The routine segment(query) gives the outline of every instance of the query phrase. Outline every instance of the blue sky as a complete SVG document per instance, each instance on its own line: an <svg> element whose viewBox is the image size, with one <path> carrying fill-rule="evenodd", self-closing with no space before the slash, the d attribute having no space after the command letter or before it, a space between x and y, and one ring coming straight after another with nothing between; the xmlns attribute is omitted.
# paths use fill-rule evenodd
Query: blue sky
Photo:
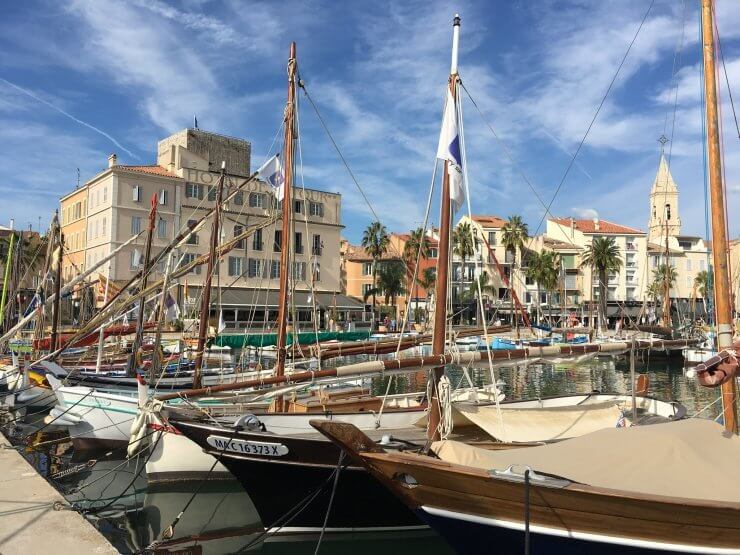
<svg viewBox="0 0 740 555"><path fill-rule="evenodd" d="M191 125L196 113L201 128L251 140L254 168L264 159L280 123L285 97L285 68L290 40L297 40L300 73L375 210L390 229L403 231L421 224L433 166L449 62L452 14L459 12L462 18L460 76L514 158L513 164L468 100L464 106L467 153L473 212L501 215L521 214L535 231L545 211L519 173L521 169L543 199L550 200L647 7L645 0L594 1L368 2L276 2L132 0L128 2L80 0L66 3L40 1L4 2L0 31L0 191L3 197L0 224L15 216L17 225L47 221L60 196L74 187L79 166L83 181L104 168L108 153L117 152L120 163L154 163L156 140ZM684 234L705 234L700 110L698 1L686 0L685 37L680 50L684 2L676 0L657 1L576 162L551 208L556 216L599 217L645 229L648 217L648 195L658 164L660 134L673 118L672 67L676 58L677 110L672 145L672 172L680 190L680 208ZM372 216L324 134L310 105L302 98L300 118L305 186L343 193L345 236L356 241ZM740 4L718 0L718 23L731 85L740 103ZM726 172L729 209L740 209L740 152L723 78L722 87ZM730 217L731 236L740 235L740 219ZM431 221L439 220L434 206Z"/></svg>

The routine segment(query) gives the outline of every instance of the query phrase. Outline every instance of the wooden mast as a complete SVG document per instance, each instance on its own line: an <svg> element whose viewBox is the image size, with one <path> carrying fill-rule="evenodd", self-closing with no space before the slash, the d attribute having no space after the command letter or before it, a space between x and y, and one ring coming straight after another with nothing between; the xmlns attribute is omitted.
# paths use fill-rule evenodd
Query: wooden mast
<svg viewBox="0 0 740 555"><path fill-rule="evenodd" d="M445 161L442 181L440 227L440 233L435 294L435 308L432 350L434 356L443 355L445 350L446 329L447 287L449 271L450 240L451 228L451 209L450 186L448 169L449 161ZM438 383L444 373L444 365L433 368L432 385L432 394L429 400L429 412L427 432L427 437L433 441L439 440L440 407L438 400ZM457 64L460 23L460 18L457 14L453 20L453 38L451 68L449 84L453 102L456 100Z"/></svg>
<svg viewBox="0 0 740 555"><path fill-rule="evenodd" d="M667 328L671 328L670 308L671 304L670 299L670 269L669 242L669 236L668 213L669 208L665 205L664 209L665 229L665 256L663 270L663 288L664 292L663 307L663 325Z"/></svg>
<svg viewBox="0 0 740 555"><path fill-rule="evenodd" d="M726 225L726 217L722 176L718 113L717 108L718 101L715 64L714 23L714 0L702 0L702 32L708 156L709 162L709 180L712 226L712 248L714 271L714 289L718 350L730 348L732 343L733 329L731 308ZM736 385L734 378L721 385L724 424L727 431L734 434L738 434Z"/></svg>
<svg viewBox="0 0 740 555"><path fill-rule="evenodd" d="M146 290L151 254L151 246L156 219L157 207L157 197L156 193L151 198L147 236L145 248L144 263L140 285L140 291ZM145 299L143 296L139 301L139 305L137 315L135 338L132 347L132 351L129 358L128 373L132 375L136 374L136 360L138 351L142 344L145 307Z"/></svg>
<svg viewBox="0 0 740 555"><path fill-rule="evenodd" d="M282 158L284 178L283 183L281 244L278 310L277 335L277 355L275 371L275 376L284 376L286 357L286 344L288 309L288 289L290 269L289 260L291 237L293 160L295 107L296 44L296 42L291 42L288 66L288 87L285 117L284 149ZM283 409L283 396L278 396L275 400L274 410L280 413Z"/></svg>
<svg viewBox="0 0 740 555"><path fill-rule="evenodd" d="M206 275L202 292L199 322L199 332L193 379L193 387L198 389L201 385L203 358L208 331L210 312L210 307L211 287L214 264L219 242L220 214L223 187L226 170L224 160L221 167L221 174L216 186L216 206L214 212L212 225L210 247Z"/></svg>
<svg viewBox="0 0 740 555"><path fill-rule="evenodd" d="M60 296L62 268L64 241L64 237L59 227L58 229L58 246L57 265L54 280L54 292L55 296L52 313L52 324L50 342L50 351L53 352L57 349L58 333L58 329L60 317ZM56 357L52 357L52 361Z"/></svg>

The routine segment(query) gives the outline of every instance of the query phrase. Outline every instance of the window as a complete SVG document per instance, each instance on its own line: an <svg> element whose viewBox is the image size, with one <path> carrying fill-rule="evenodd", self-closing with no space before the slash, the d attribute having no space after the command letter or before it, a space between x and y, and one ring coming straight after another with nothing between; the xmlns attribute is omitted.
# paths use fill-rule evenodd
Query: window
<svg viewBox="0 0 740 555"><path fill-rule="evenodd" d="M168 191L165 189L163 189L159 191L159 204L162 205L166 205L167 203L167 197Z"/></svg>
<svg viewBox="0 0 740 555"><path fill-rule="evenodd" d="M690 259L687 259L686 262L686 269L687 271L691 271L692 269L692 264Z"/></svg>
<svg viewBox="0 0 740 555"><path fill-rule="evenodd" d="M107 218L105 217L103 217L102 222L102 231L101 235L104 237L106 236L107 232Z"/></svg>
<svg viewBox="0 0 740 555"><path fill-rule="evenodd" d="M489 231L488 234L488 241L487 241L490 246L492 246L496 244L496 236L495 232L491 231Z"/></svg>
<svg viewBox="0 0 740 555"><path fill-rule="evenodd" d="M322 254L323 248L323 243L321 240L321 236L314 233L312 241L312 254L319 256Z"/></svg>
<svg viewBox="0 0 740 555"><path fill-rule="evenodd" d="M181 266L184 267L190 264L195 261L196 257L195 253L187 253L183 255ZM190 273L193 273L197 275L201 275L201 266L199 265L193 268Z"/></svg>
<svg viewBox="0 0 740 555"><path fill-rule="evenodd" d="M294 203L294 213L297 214L301 214L303 211L303 201L301 200L295 200Z"/></svg>
<svg viewBox="0 0 740 555"><path fill-rule="evenodd" d="M265 194L252 192L249 196L249 207L256 208L264 208L265 201L264 200Z"/></svg>
<svg viewBox="0 0 740 555"><path fill-rule="evenodd" d="M689 240L679 240L678 243L679 247L685 250L691 250L692 246L692 242Z"/></svg>
<svg viewBox="0 0 740 555"><path fill-rule="evenodd" d="M234 277L242 275L242 257L228 257L228 275Z"/></svg>
<svg viewBox="0 0 740 555"><path fill-rule="evenodd" d="M313 281L317 282L321 281L321 273L320 264L318 261L314 261L312 265L313 273Z"/></svg>
<svg viewBox="0 0 740 555"><path fill-rule="evenodd" d="M295 238L294 250L296 254L303 254L302 234L301 232L297 232L294 234Z"/></svg>
<svg viewBox="0 0 740 555"><path fill-rule="evenodd" d="M202 185L188 182L186 183L185 194L186 198L192 198L203 199L203 192Z"/></svg>
<svg viewBox="0 0 740 555"><path fill-rule="evenodd" d="M236 237L244 233L244 227L241 225L235 225L234 228L234 237ZM235 244L234 248L241 249L245 249L245 241L246 240L242 239Z"/></svg>
<svg viewBox="0 0 740 555"><path fill-rule="evenodd" d="M107 202L107 187L105 187L102 189L103 197L103 202Z"/></svg>
<svg viewBox="0 0 740 555"><path fill-rule="evenodd" d="M373 264L370 262L365 262L363 265L363 275L366 276L371 276L372 274L372 270Z"/></svg>
<svg viewBox="0 0 740 555"><path fill-rule="evenodd" d="M160 238L166 238L167 236L167 221L162 218L161 217L158 221L158 223L157 230L159 239Z"/></svg>
<svg viewBox="0 0 740 555"><path fill-rule="evenodd" d="M702 259L702 260L699 261L699 267L700 271L706 271L706 261Z"/></svg>
<svg viewBox="0 0 740 555"><path fill-rule="evenodd" d="M275 230L274 235L274 240L273 251L276 252L281 252L282 244L282 231L280 230Z"/></svg>
<svg viewBox="0 0 740 555"><path fill-rule="evenodd" d="M532 293L530 292L525 292L525 302L526 304L530 304L532 301Z"/></svg>
<svg viewBox="0 0 740 555"><path fill-rule="evenodd" d="M141 187L137 185L132 187L132 200L135 202L140 202L141 200Z"/></svg>
<svg viewBox="0 0 740 555"><path fill-rule="evenodd" d="M100 235L99 228L100 221L96 219L95 224L95 236L96 238Z"/></svg>
<svg viewBox="0 0 740 555"><path fill-rule="evenodd" d="M239 191L234 195L233 200L235 205L239 205L240 206L244 204L244 195L243 191Z"/></svg>
<svg viewBox="0 0 740 555"><path fill-rule="evenodd" d="M294 262L293 267L293 280L304 281L306 280L306 262Z"/></svg>
<svg viewBox="0 0 740 555"><path fill-rule="evenodd" d="M208 200L210 201L214 201L216 200L217 192L217 188L214 186L212 186L208 188Z"/></svg>
<svg viewBox="0 0 740 555"><path fill-rule="evenodd" d="M187 244L193 245L197 245L198 243L198 237L197 233L193 233L188 237ZM189 229L193 229L196 225L199 222L196 220L188 220L187 225Z"/></svg>
<svg viewBox="0 0 740 555"><path fill-rule="evenodd" d="M142 266L141 255L138 249L134 249L131 253L130 258L130 270L138 270Z"/></svg>
<svg viewBox="0 0 740 555"><path fill-rule="evenodd" d="M436 259L438 256L438 249L436 248L430 248L429 251L429 258L434 259Z"/></svg>
<svg viewBox="0 0 740 555"><path fill-rule="evenodd" d="M248 258L248 277L254 278L262 276L264 261L260 259Z"/></svg>
<svg viewBox="0 0 740 555"><path fill-rule="evenodd" d="M534 279L528 275L525 275L525 285L534 285L535 283Z"/></svg>
<svg viewBox="0 0 740 555"><path fill-rule="evenodd" d="M670 204L666 204L665 206L666 212L666 219L669 220L671 219L671 208Z"/></svg>
<svg viewBox="0 0 740 555"><path fill-rule="evenodd" d="M132 235L136 235L140 233L141 231L141 217L139 216L132 216L131 223L131 233Z"/></svg>
<svg viewBox="0 0 740 555"><path fill-rule="evenodd" d="M273 279L278 279L280 276L280 265L279 261L277 261L273 260L272 262L271 260L270 274L270 278Z"/></svg>
<svg viewBox="0 0 740 555"><path fill-rule="evenodd" d="M312 216L323 217L324 215L324 207L322 203L309 202L310 211L310 215Z"/></svg>
<svg viewBox="0 0 740 555"><path fill-rule="evenodd" d="M365 296L369 294L369 292L372 288L372 284L363 284L362 288L363 296Z"/></svg>
<svg viewBox="0 0 740 555"><path fill-rule="evenodd" d="M262 236L262 229L258 229L254 231L252 245L253 250L258 251L262 251L263 247Z"/></svg>
<svg viewBox="0 0 740 555"><path fill-rule="evenodd" d="M540 304L545 304L547 301L547 293L543 292L540 292Z"/></svg>

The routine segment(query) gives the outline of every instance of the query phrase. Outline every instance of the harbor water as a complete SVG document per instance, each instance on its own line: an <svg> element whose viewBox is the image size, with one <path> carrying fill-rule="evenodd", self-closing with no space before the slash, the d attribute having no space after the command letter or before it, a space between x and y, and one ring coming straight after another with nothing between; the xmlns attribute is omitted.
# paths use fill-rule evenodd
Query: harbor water
<svg viewBox="0 0 740 555"><path fill-rule="evenodd" d="M286 554L306 554L316 552L319 534L264 536L257 514L249 498L236 481L197 482L148 488L143 458L125 460L125 449L114 452L75 452L62 432L45 430L35 433L34 417L28 417L25 422L5 432L17 441L29 435L28 446L21 451L31 463L123 553L221 554L243 552ZM597 358L579 365L532 365L496 369L496 377L507 399L535 398L561 394L597 391L625 393L631 390L629 363L626 359ZM710 418L718 417L718 390L702 388L686 376L681 362L654 359L637 360L636 372L648 374L650 395L683 403L689 414ZM381 533L327 534L322 541L319 553L330 554L348 553L358 554L402 551L430 555L452 553L446 544L431 531L415 531L406 533ZM425 387L425 374L393 378L390 392L421 390ZM489 369L477 369L469 376L477 386L491 381ZM155 543L183 510L183 515L172 531L171 538ZM386 379L373 381L372 387L375 393L382 394L389 388ZM462 370L452 368L448 372L454 385L466 378ZM280 484L274 484L275 496L281 495Z"/></svg>

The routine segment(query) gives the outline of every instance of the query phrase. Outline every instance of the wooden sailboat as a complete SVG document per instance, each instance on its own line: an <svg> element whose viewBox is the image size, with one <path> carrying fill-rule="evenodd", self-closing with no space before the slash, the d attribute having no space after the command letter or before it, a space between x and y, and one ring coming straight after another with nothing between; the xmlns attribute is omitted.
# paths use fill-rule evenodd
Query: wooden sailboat
<svg viewBox="0 0 740 555"><path fill-rule="evenodd" d="M334 531L391 529L420 526L418 517L384 489L354 460L344 461L341 449L316 434L309 434L306 426L315 414L273 414L247 416L235 425L179 420L174 415L169 423L220 461L244 486L267 528L280 527L282 531L326 528ZM306 373L307 379L341 376L383 374L394 371L431 369L439 381L447 364L471 365L505 363L526 359L530 362L593 352L626 349L629 344L580 345L527 348L504 352L447 352L446 284L453 197L451 172L460 170L447 161L443 179L442 224L436 298L435 324L431 356L399 358L366 362ZM335 422L350 422L390 448L419 450L426 440L426 424L433 435L438 433L438 424L450 415L439 413L438 390L435 386L428 403L396 408L373 414L377 407L368 407L364 410L345 411L335 406L322 407L323 416ZM577 406L582 420L590 402L589 395L533 401L516 401L499 405L505 410L546 409L558 405L562 413ZM459 427L458 436L493 448L502 446L480 428L469 423ZM486 400L450 399L473 409L493 408L499 400L494 389ZM450 80L451 96L456 84L456 55L460 19L454 18L453 69ZM342 463L347 462L333 496L323 487ZM296 383L305 376L287 377L276 375L270 383ZM273 486L281 483L281 495L275 495ZM204 391L185 392L189 398ZM302 504L305 510L291 511ZM326 517L331 497L333 506ZM216 386L210 392L227 389ZM430 407L427 418L425 404ZM679 416L671 412L667 418ZM447 107L454 113L454 104ZM607 424L613 426L617 417ZM165 401L171 395L159 397Z"/></svg>
<svg viewBox="0 0 740 555"><path fill-rule="evenodd" d="M484 544L508 553L686 553L721 554L740 553L740 483L735 477L740 448L736 416L736 385L737 359L732 356L729 288L716 95L712 0L702 0L702 28L713 225L713 254L717 277L715 291L720 347L726 354L697 369L701 384L722 386L724 427L709 420L691 419L654 426L608 429L554 444L513 450L492 450L453 441L440 441L430 429L431 449L425 453L401 453L387 449L351 426L337 422L315 421L314 425L363 466L462 553L472 552Z"/></svg>

